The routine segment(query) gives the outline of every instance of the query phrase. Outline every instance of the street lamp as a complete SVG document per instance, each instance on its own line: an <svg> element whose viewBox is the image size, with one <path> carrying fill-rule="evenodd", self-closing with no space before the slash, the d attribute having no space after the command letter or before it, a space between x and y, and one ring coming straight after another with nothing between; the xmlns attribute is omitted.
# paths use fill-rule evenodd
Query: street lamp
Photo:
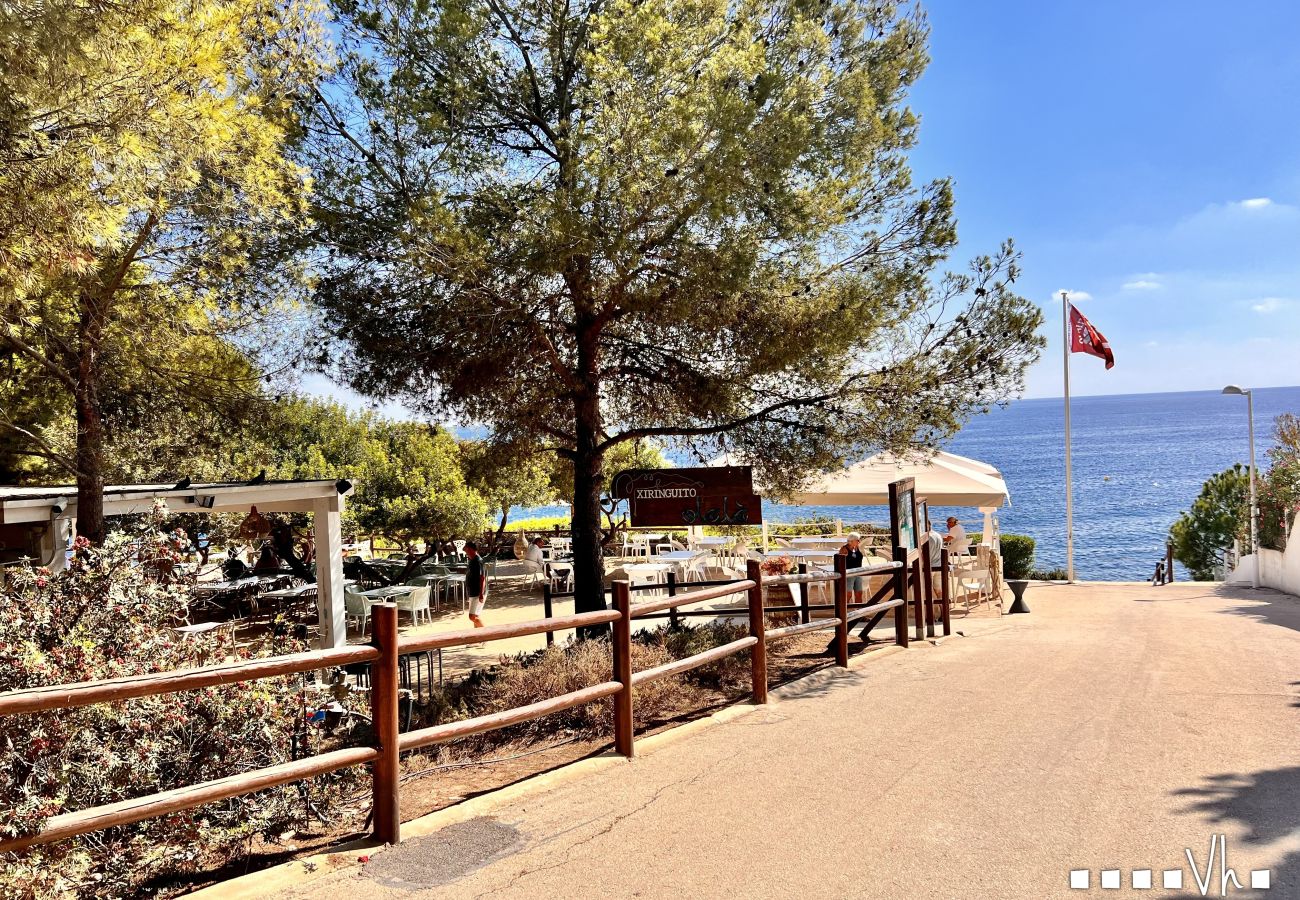
<svg viewBox="0 0 1300 900"><path fill-rule="evenodd" d="M1254 566L1252 572L1252 588L1259 588L1259 571L1260 563L1257 527L1258 512L1256 497L1256 480L1252 391L1236 385L1228 385L1221 390L1223 395L1241 395L1246 397L1248 406L1249 460L1250 537L1251 551L1254 557Z"/></svg>

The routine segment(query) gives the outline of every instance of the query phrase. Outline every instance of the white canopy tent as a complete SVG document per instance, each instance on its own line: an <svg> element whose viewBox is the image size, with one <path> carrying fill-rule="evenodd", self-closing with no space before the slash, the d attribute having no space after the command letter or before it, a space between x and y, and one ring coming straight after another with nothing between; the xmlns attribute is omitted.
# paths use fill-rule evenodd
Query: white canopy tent
<svg viewBox="0 0 1300 900"><path fill-rule="evenodd" d="M908 456L878 454L815 481L804 490L782 499L793 505L814 506L888 506L888 484L906 478L914 478L918 498L934 506L954 506L977 507L984 513L983 541L995 545L997 538L995 511L1010 503L1010 493L1003 478L996 468L986 463L943 451ZM712 460L710 466L742 464L728 454Z"/></svg>
<svg viewBox="0 0 1300 900"><path fill-rule="evenodd" d="M326 648L346 645L341 520L346 495L354 489L350 481L314 480L310 481L275 481L258 484L240 483L195 484L186 486L150 485L107 486L104 491L104 513L108 516L150 512L155 499L164 499L173 513L247 512L255 505L260 512L308 512L313 515L316 549L320 643ZM57 570L64 566L64 537L75 527L77 490L75 486L28 487L0 486L0 539L8 535L3 529L27 526L41 563Z"/></svg>

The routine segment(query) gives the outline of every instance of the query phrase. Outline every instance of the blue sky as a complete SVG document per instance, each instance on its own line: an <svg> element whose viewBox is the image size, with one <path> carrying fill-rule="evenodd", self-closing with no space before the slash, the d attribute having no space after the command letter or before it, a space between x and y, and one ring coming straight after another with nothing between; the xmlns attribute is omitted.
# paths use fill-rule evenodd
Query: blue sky
<svg viewBox="0 0 1300 900"><path fill-rule="evenodd" d="M1110 340L1118 362L1108 373L1096 358L1075 355L1071 385L1076 395L1215 389L1229 382L1258 386L1300 385L1300 50L1300 0L1242 0L1228 5L1197 0L1144 0L1130 4L1101 0L928 0L933 61L913 95L913 108L922 116L921 143L911 158L918 179L954 176L961 244L954 266L1012 236L1025 256L1020 291L1047 309L1048 351L1029 375L1027 396L1058 396L1062 393L1060 288L1078 292L1077 305ZM314 376L306 389L360 402Z"/></svg>
<svg viewBox="0 0 1300 900"><path fill-rule="evenodd" d="M1086 293L1076 304L1110 340L1118 362L1108 373L1099 359L1074 356L1072 391L1079 395L1218 388L1229 382L1260 386L1300 384L1300 51L1300 2L1042 2L1038 0L929 0L932 63L912 97L921 119L921 145L912 157L917 177L954 176L962 246L954 264L1011 236L1025 255L1021 292L1047 309L1049 349L1029 377L1028 396L1061 395L1060 288Z"/></svg>

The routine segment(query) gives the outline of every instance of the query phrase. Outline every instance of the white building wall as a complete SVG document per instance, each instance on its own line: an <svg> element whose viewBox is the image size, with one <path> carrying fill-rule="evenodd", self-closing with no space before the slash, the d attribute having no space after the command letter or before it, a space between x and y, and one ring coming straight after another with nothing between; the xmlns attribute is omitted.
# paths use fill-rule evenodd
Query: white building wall
<svg viewBox="0 0 1300 900"><path fill-rule="evenodd" d="M1290 537L1285 552L1263 548L1259 550L1260 557L1257 562L1255 555L1249 554L1242 557L1237 568L1229 575L1228 582L1250 584L1255 566L1259 565L1259 582L1261 586L1300 596L1300 539L1297 535L1297 527L1300 523L1299 513L1289 532Z"/></svg>

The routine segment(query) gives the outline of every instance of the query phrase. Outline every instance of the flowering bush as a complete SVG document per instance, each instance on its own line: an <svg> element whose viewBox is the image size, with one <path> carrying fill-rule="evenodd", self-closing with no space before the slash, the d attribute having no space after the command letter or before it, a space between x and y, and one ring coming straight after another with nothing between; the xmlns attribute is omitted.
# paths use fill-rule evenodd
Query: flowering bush
<svg viewBox="0 0 1300 900"><path fill-rule="evenodd" d="M0 836L9 837L38 832L47 817L197 783L287 761L298 714L296 679L283 677L39 714L0 716L0 810ZM185 618L187 599L183 589L151 578L149 560L138 561L126 536L117 536L99 550L78 539L70 570L56 574L26 565L6 570L0 614L0 691L117 677L189 667L254 652L210 635L183 636L171 629ZM123 896L150 894L169 876L212 867L255 834L278 834L303 813L301 787L290 785L0 857L0 894L6 897ZM258 654L295 652L307 648L289 640L271 638ZM313 785L312 798L318 807L324 803L335 778Z"/></svg>
<svg viewBox="0 0 1300 900"><path fill-rule="evenodd" d="M790 574L797 571L797 565L791 557L785 556L779 556L766 559L762 562L760 567L763 575L783 575Z"/></svg>

